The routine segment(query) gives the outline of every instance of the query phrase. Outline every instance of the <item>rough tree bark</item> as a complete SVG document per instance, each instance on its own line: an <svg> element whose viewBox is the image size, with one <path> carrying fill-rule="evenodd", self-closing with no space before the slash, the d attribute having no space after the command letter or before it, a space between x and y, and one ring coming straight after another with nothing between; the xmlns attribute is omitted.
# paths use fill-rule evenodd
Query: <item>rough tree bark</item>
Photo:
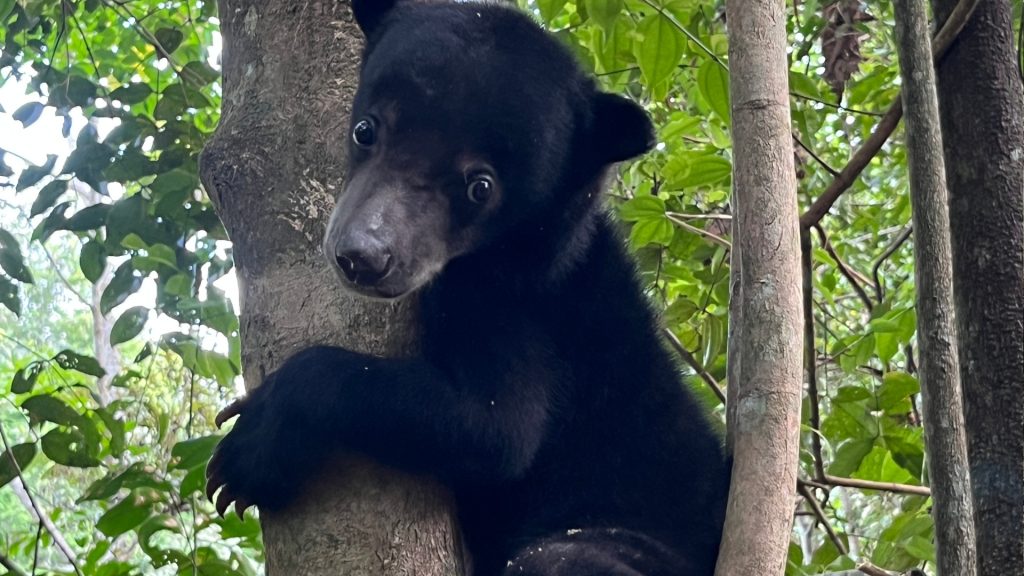
<svg viewBox="0 0 1024 576"><path fill-rule="evenodd" d="M743 343L739 354L739 391L735 391L730 426L734 460L725 532L716 572L720 576L783 574L790 538L798 456L802 369L802 328L798 215L789 108L784 1L778 0L759 1L727 0L734 155L733 185L739 264Z"/></svg>
<svg viewBox="0 0 1024 576"><path fill-rule="evenodd" d="M976 535L979 576L1024 576L1024 193L1024 95L1014 47L1010 0L983 0L938 68L938 89L949 194L955 298L962 383ZM932 0L937 20L945 21L958 0Z"/></svg>
<svg viewBox="0 0 1024 576"><path fill-rule="evenodd" d="M322 235L344 172L349 107L355 87L363 37L352 20L348 3L334 0L308 0L293 3L268 0L220 0L219 5L223 38L224 97L220 126L202 154L200 174L234 244L234 256L241 293L242 358L246 386L256 386L290 354L315 343L331 343L374 354L406 353L415 345L414 312L407 306L372 303L342 294L333 272L319 254ZM313 481L297 503L281 514L262 514L268 575L375 575L392 574L451 575L461 570L454 527L446 494L437 485L347 455L332 463L329 470Z"/></svg>
<svg viewBox="0 0 1024 576"><path fill-rule="evenodd" d="M925 0L895 0L894 5L896 24L895 28L903 87L902 95L905 120L914 238L917 332L920 351L918 364L922 391L924 424L935 525L937 570L940 576L972 576L976 573L973 520L953 304L953 287L948 204L935 78L928 28Z"/></svg>

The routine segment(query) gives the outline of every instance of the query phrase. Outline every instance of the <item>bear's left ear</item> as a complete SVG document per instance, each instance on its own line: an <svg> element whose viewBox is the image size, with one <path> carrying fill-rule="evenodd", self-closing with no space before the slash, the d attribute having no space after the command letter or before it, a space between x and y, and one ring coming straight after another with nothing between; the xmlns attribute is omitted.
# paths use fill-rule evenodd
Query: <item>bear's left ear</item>
<svg viewBox="0 0 1024 576"><path fill-rule="evenodd" d="M650 150L656 143L654 128L646 112L632 100L613 94L598 92L593 99L593 132L591 136L593 144L602 162L609 164L633 158Z"/></svg>
<svg viewBox="0 0 1024 576"><path fill-rule="evenodd" d="M352 7L353 15L358 25L368 39L387 14L396 4L398 0L352 0Z"/></svg>

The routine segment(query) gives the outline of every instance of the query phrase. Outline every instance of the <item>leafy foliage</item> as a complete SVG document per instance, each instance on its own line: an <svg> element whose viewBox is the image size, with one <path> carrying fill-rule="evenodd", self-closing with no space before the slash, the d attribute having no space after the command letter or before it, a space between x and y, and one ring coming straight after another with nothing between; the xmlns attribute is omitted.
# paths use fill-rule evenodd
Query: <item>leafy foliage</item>
<svg viewBox="0 0 1024 576"><path fill-rule="evenodd" d="M55 146L32 157L20 147L28 140L0 137L0 284L0 382L7 382L0 414L3 443L0 459L0 554L39 573L128 574L247 574L261 571L262 550L257 522L232 515L220 520L200 495L204 464L217 439L212 424L215 409L236 393L240 363L237 316L229 295L233 275L229 243L197 179L197 155L217 123L220 97L216 57L219 43L214 5L206 0L49 2L0 0L0 103L6 107L15 87L26 92L0 113L0 132L38 135L44 124ZM835 487L817 468L834 478L927 486L914 360L915 330L905 155L896 135L821 223L808 246L816 336L808 351L816 370L816 395L805 398L801 477L825 515L819 520L807 504L797 517L788 574L807 575L847 569L864 560L894 571L928 564L934 555L927 497ZM728 55L723 7L690 0L521 0L522 5L569 44L608 90L629 94L647 107L659 128L657 150L618 171L610 200L623 225L652 300L684 351L689 383L724 418L724 408L708 382L724 386L728 318L731 167ZM790 90L801 208L821 194L899 91L888 4L841 3L797 2L787 22L791 49ZM839 535L830 539L818 521L829 522ZM32 500L47 519L38 523Z"/></svg>

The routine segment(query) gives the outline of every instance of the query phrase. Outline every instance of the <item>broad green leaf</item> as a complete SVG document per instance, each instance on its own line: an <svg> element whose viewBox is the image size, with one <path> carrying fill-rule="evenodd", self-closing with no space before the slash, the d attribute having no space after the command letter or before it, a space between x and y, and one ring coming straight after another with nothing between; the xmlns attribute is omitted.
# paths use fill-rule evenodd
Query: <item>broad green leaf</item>
<svg viewBox="0 0 1024 576"><path fill-rule="evenodd" d="M82 245L79 261L80 267L84 275L90 282L95 283L101 278L106 265L106 255L103 246L95 240L91 240Z"/></svg>
<svg viewBox="0 0 1024 576"><path fill-rule="evenodd" d="M674 227L671 221L663 216L659 218L649 219L637 221L633 226L630 235L630 242L635 247L641 247L650 244L668 245L671 241L674 233Z"/></svg>
<svg viewBox="0 0 1024 576"><path fill-rule="evenodd" d="M4 23L14 8L16 0L0 0L0 23Z"/></svg>
<svg viewBox="0 0 1024 576"><path fill-rule="evenodd" d="M62 179L55 179L44 186L40 191L33 203L30 210L30 217L34 217L42 213L51 208L60 196L64 194L68 185L68 180Z"/></svg>
<svg viewBox="0 0 1024 576"><path fill-rule="evenodd" d="M99 466L100 461L90 447L81 433L77 431L67 432L55 428L42 437L42 451L51 460L56 463L71 467L86 468Z"/></svg>
<svg viewBox="0 0 1024 576"><path fill-rule="evenodd" d="M104 513L96 523L96 528L105 535L112 538L122 534L136 527L148 518L152 512L152 502L139 497L132 493Z"/></svg>
<svg viewBox="0 0 1024 576"><path fill-rule="evenodd" d="M86 207L78 211L68 218L62 227L68 231L81 232L95 229L104 225L111 207L109 204L95 204Z"/></svg>
<svg viewBox="0 0 1024 576"><path fill-rule="evenodd" d="M26 411L34 418L39 421L47 421L66 426L75 426L80 423L83 417L61 400L48 394L41 394L27 399L21 404L21 408Z"/></svg>
<svg viewBox="0 0 1024 576"><path fill-rule="evenodd" d="M31 273L24 263L24 257L15 245L15 248L7 247L0 248L0 268L11 277L23 283L33 283L33 278Z"/></svg>
<svg viewBox="0 0 1024 576"><path fill-rule="evenodd" d="M724 181L731 176L731 163L723 157L713 154L694 152L678 152L666 164L663 173L665 180L665 187L670 190L678 190L711 185Z"/></svg>
<svg viewBox="0 0 1024 576"><path fill-rule="evenodd" d="M18 287L4 275L0 275L0 304L3 304L6 308L17 316L20 316L21 308L21 304Z"/></svg>
<svg viewBox="0 0 1024 576"><path fill-rule="evenodd" d="M101 296L100 305L101 310L104 314L108 314L112 309L123 302L132 294L138 290L142 283L142 279L136 275L130 261L121 264L115 272L113 277Z"/></svg>
<svg viewBox="0 0 1024 576"><path fill-rule="evenodd" d="M183 38L183 34L180 30L172 28L159 28L154 34L155 37L161 48L166 51L167 54L173 53L178 47L180 45Z"/></svg>
<svg viewBox="0 0 1024 576"><path fill-rule="evenodd" d="M715 113L727 124L731 124L731 108L729 90L729 80L728 71L714 60L708 59L699 66L697 77L698 87L704 99Z"/></svg>
<svg viewBox="0 0 1024 576"><path fill-rule="evenodd" d="M895 371L886 373L883 378L883 382L878 391L878 403L880 409L886 410L894 406L899 402L921 391L918 379L909 374L902 372Z"/></svg>
<svg viewBox="0 0 1024 576"><path fill-rule="evenodd" d="M860 386L845 386L840 387L833 398L833 402L840 403L858 402L870 398L871 394L868 390Z"/></svg>
<svg viewBox="0 0 1024 576"><path fill-rule="evenodd" d="M84 374L99 377L105 376L105 372L96 359L90 356L80 354L68 349L64 349L52 358L58 365L67 370L74 370Z"/></svg>
<svg viewBox="0 0 1024 576"><path fill-rule="evenodd" d="M18 470L24 472L28 467L36 456L38 450L35 442L29 442L15 445L0 454L0 487L2 487L18 476ZM12 456L17 463L17 468L11 460Z"/></svg>
<svg viewBox="0 0 1024 576"><path fill-rule="evenodd" d="M11 117L22 124L23 128L27 128L37 121L44 109L44 104L37 102L29 102L21 106L13 113Z"/></svg>
<svg viewBox="0 0 1024 576"><path fill-rule="evenodd" d="M536 4L544 21L549 22L557 16L561 11L566 3L566 0L537 0Z"/></svg>
<svg viewBox="0 0 1024 576"><path fill-rule="evenodd" d="M832 461L829 467L829 473L836 476L845 477L849 476L860 467L862 461L871 451L874 446L874 439L851 439L840 444Z"/></svg>
<svg viewBox="0 0 1024 576"><path fill-rule="evenodd" d="M188 470L200 466L204 466L211 456L215 447L222 437L218 435L210 435L202 437L186 440L179 442L173 446L171 455L172 459L171 469L179 469Z"/></svg>
<svg viewBox="0 0 1024 576"><path fill-rule="evenodd" d="M620 205L619 210L620 215L623 220L630 221L650 220L663 218L666 212L666 206L664 200L655 196L649 195L642 195L631 199Z"/></svg>
<svg viewBox="0 0 1024 576"><path fill-rule="evenodd" d="M623 0L584 0L587 13L592 20L593 20L606 31L611 30L615 20L619 17L623 10Z"/></svg>
<svg viewBox="0 0 1024 576"><path fill-rule="evenodd" d="M23 368L17 370L12 380L11 387L12 393L21 394L30 392L34 386L39 375L46 366L45 363L37 361L29 364Z"/></svg>
<svg viewBox="0 0 1024 576"><path fill-rule="evenodd" d="M23 171L20 176L16 187L16 191L20 191L30 187L38 183L41 179L50 174L55 164L57 159L56 155L51 154L47 156L47 161L41 166L31 166Z"/></svg>
<svg viewBox="0 0 1024 576"><path fill-rule="evenodd" d="M148 318L149 312L149 308L142 306L135 306L125 311L115 322L110 333L110 345L117 345L128 341L136 337L142 330Z"/></svg>
<svg viewBox="0 0 1024 576"><path fill-rule="evenodd" d="M143 101L152 94L152 90L148 84L142 83L130 83L113 90L109 96L114 100L119 101L125 104L135 104Z"/></svg>
<svg viewBox="0 0 1024 576"><path fill-rule="evenodd" d="M643 39L636 43L636 58L641 71L648 85L652 89L668 79L676 69L685 49L685 40L676 28L664 17L656 12L644 17L636 29Z"/></svg>

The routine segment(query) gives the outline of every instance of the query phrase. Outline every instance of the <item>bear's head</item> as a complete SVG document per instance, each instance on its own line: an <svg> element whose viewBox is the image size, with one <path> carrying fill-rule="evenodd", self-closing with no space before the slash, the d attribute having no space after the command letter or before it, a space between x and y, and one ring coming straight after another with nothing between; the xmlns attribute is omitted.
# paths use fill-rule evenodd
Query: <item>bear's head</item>
<svg viewBox="0 0 1024 576"><path fill-rule="evenodd" d="M329 225L323 249L348 288L370 297L395 298L416 290L438 275L453 260L492 251L495 265L521 254L537 262L548 262L560 243L581 241L572 228L590 225L602 177L609 165L645 153L654 143L653 128L641 107L624 98L599 91L568 50L525 15L501 4L478 2L438 3L419 0L353 0L353 13L368 40L350 124L350 160L348 176Z"/></svg>

